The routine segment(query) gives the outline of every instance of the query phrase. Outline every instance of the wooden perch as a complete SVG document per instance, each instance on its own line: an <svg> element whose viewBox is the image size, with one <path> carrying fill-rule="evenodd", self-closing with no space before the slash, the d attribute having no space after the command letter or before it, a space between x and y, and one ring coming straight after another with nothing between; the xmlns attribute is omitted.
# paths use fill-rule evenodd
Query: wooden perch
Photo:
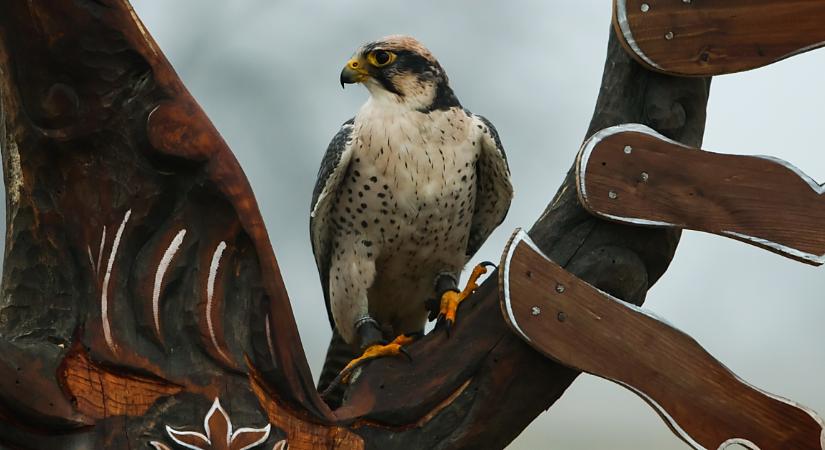
<svg viewBox="0 0 825 450"><path fill-rule="evenodd" d="M725 74L758 68L825 45L825 3L818 0L614 0L614 27L623 45L636 60L650 69L683 76L705 76Z"/></svg>
<svg viewBox="0 0 825 450"><path fill-rule="evenodd" d="M688 147L672 141L644 126L628 124L602 130L589 139L583 146L577 162L578 189L581 201L589 211L601 217L629 224L679 227L727 236L812 265L825 264L825 188L787 162L772 157L719 154Z"/></svg>
<svg viewBox="0 0 825 450"><path fill-rule="evenodd" d="M625 303L581 281L544 256L523 232L517 230L504 253L500 267L500 283L502 308L511 327L533 347L559 362L607 379L633 391L654 408L677 436L694 448L723 449L734 443L748 444L749 448L770 449L801 449L822 450L825 446L825 431L822 420L816 413L795 403L761 391L747 384L710 355L693 339L642 309Z"/></svg>
<svg viewBox="0 0 825 450"><path fill-rule="evenodd" d="M179 448L180 441L206 433L204 418L218 430L245 428L255 431L225 446L262 439L259 448L272 448L286 439L290 448L502 448L559 398L578 372L544 357L510 331L499 310L497 279L491 276L464 306L451 338L435 331L410 348L415 362L382 360L369 364L352 384L343 408L331 412L314 388L280 272L249 184L231 152L181 82L126 0L57 0L47 3L4 0L0 23L0 138L7 189L7 242L0 300L0 445L16 448ZM568 271L615 297L638 304L667 267L678 242L679 230L642 228L612 223L593 216L581 207L576 196L575 172L571 169L559 192L529 234L540 248ZM700 146L709 87L707 79L679 79L647 71L627 56L611 33L600 97L588 134L618 123L639 122L687 145Z"/></svg>

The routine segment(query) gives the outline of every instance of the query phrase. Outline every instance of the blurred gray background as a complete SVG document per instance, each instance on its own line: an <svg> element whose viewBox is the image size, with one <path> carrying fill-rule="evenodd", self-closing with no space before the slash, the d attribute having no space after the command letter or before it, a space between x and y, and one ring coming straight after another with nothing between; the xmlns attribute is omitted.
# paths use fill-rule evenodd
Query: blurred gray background
<svg viewBox="0 0 825 450"><path fill-rule="evenodd" d="M508 235L517 226L530 226L554 194L579 147L591 117L601 77L611 13L610 0L552 1L429 1L181 0L172 2L132 0L138 14L236 154L254 188L285 278L311 368L318 375L330 333L308 237L308 208L319 162L330 138L368 97L361 85L342 90L337 80L341 67L359 44L391 33L416 35L440 59L463 106L488 117L497 127L510 158L516 196L507 219L475 259L497 260ZM741 377L762 389L793 399L825 414L825 327L825 268L817 269L720 237L686 231L670 270L650 293L646 306L694 337ZM825 50L799 56L760 70L714 79L704 148L727 153L770 154L788 160L818 180L825 181L825 145L820 141L825 97L821 76L825 69ZM585 374L549 412L542 414L509 448L514 449L682 449L688 447L672 435L660 418L638 397L615 384Z"/></svg>

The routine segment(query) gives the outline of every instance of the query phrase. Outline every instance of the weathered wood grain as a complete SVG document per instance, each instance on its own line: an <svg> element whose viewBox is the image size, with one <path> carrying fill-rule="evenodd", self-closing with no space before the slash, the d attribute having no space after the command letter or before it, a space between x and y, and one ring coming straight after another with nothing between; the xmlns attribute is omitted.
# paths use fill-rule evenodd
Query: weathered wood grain
<svg viewBox="0 0 825 450"><path fill-rule="evenodd" d="M701 76L718 75L754 69L825 45L825 3L818 0L614 0L614 28L628 52L641 63L650 69L683 76Z"/></svg>
<svg viewBox="0 0 825 450"><path fill-rule="evenodd" d="M658 412L674 433L694 448L721 449L732 443L748 443L751 448L772 449L801 449L822 450L825 446L825 430L819 416L799 405L756 389L740 379L704 350L695 340L642 309L625 303L587 284L541 254L525 233L518 230L503 255L500 270L501 303L509 324L530 345L555 360L622 385L640 396Z"/></svg>
<svg viewBox="0 0 825 450"><path fill-rule="evenodd" d="M812 265L825 264L825 188L787 162L772 157L719 154L685 146L672 141L644 126L628 124L601 130L583 145L577 163L578 190L582 203L593 213L604 218L628 224L679 227L727 236Z"/></svg>

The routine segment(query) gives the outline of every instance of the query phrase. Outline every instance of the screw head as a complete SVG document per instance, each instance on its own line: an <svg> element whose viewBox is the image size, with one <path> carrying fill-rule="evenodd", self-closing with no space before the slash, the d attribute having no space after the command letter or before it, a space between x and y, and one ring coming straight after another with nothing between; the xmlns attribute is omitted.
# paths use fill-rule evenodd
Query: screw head
<svg viewBox="0 0 825 450"><path fill-rule="evenodd" d="M534 316L537 316L541 314L541 308L537 306L533 306L531 310L531 314Z"/></svg>
<svg viewBox="0 0 825 450"><path fill-rule="evenodd" d="M611 190L610 192L609 190L608 197L611 199L617 199L618 195L616 192Z"/></svg>
<svg viewBox="0 0 825 450"><path fill-rule="evenodd" d="M640 176L642 182L647 182L649 179L649 174L646 172L642 172Z"/></svg>
<svg viewBox="0 0 825 450"><path fill-rule="evenodd" d="M561 284L557 284L555 288L556 292L560 293L564 293L565 291L565 287Z"/></svg>
<svg viewBox="0 0 825 450"><path fill-rule="evenodd" d="M624 153L627 154L631 154L633 150L633 149L630 145L624 147Z"/></svg>
<svg viewBox="0 0 825 450"><path fill-rule="evenodd" d="M650 8L649 4L645 3L644 2L641 6L641 11L644 13L648 12Z"/></svg>
<svg viewBox="0 0 825 450"><path fill-rule="evenodd" d="M665 39L668 40L672 40L674 37L674 33L672 31L668 31L665 35Z"/></svg>
<svg viewBox="0 0 825 450"><path fill-rule="evenodd" d="M566 320L567 316L565 312L559 312L557 315L557 319L559 322L563 322Z"/></svg>

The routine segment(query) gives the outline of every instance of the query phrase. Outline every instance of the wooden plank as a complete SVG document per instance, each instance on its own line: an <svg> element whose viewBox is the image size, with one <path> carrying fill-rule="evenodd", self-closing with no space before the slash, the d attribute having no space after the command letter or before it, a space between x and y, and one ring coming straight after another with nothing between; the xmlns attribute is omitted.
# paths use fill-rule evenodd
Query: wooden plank
<svg viewBox="0 0 825 450"><path fill-rule="evenodd" d="M621 301L579 279L544 256L524 232L517 231L502 257L500 276L502 310L509 325L531 346L543 354L564 364L612 381L629 389L641 397L660 414L674 433L694 448L722 449L736 443L763 449L825 449L825 431L822 420L814 412L795 403L764 392L744 382L708 353L691 337L660 320L645 310Z"/></svg>
<svg viewBox="0 0 825 450"><path fill-rule="evenodd" d="M614 0L614 29L628 52L646 67L674 75L697 76L717 75L754 69L825 45L825 2L817 0Z"/></svg>
<svg viewBox="0 0 825 450"><path fill-rule="evenodd" d="M581 202L592 214L627 224L679 227L727 236L812 265L822 265L825 260L825 188L787 162L771 157L718 154L684 146L665 137L642 125L628 124L605 129L597 133L583 145L577 161L577 182Z"/></svg>

